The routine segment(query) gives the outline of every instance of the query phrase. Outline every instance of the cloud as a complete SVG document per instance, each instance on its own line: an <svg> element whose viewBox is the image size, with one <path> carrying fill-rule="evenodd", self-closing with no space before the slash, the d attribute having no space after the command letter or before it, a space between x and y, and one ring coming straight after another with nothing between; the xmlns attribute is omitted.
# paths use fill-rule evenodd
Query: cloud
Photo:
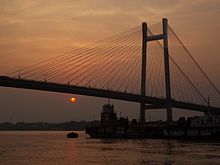
<svg viewBox="0 0 220 165"><path fill-rule="evenodd" d="M209 43L210 46L213 41L209 40L204 41L197 38L204 30L207 31L204 35L207 39L211 36L214 37L214 33L220 26L218 19L220 10L220 2L216 0L207 1L205 0L183 1L179 0L157 0L141 0L137 1L129 0L125 1L121 0L73 0L56 1L52 0L36 0L38 1L30 0L9 0L11 1L0 0L0 8L1 12L0 17L0 43L10 45L12 50L17 48L16 44L24 48L20 53L31 54L25 47L31 47L42 53L41 47L46 53L43 55L48 56L50 49L61 49L65 50L72 45L85 45L119 32L140 25L142 21L147 21L149 25L161 21L161 17L168 17L171 24L183 38L184 41L190 38L188 45L202 45ZM8 52L2 46L1 48L1 52ZM219 39L214 38L214 43L219 43ZM47 52L44 48L48 48Z"/></svg>

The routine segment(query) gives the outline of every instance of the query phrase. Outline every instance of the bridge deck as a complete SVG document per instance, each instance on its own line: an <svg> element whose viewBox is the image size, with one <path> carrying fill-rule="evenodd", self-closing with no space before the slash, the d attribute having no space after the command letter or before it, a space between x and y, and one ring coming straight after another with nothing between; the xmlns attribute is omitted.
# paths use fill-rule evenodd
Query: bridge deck
<svg viewBox="0 0 220 165"><path fill-rule="evenodd" d="M0 76L0 86L7 87L19 88L46 91L57 92L62 93L77 94L82 95L91 96L114 99L139 103L144 102L147 104L158 105L166 105L167 101L165 98L159 98L148 96L142 97L141 95L123 92L114 91L110 90L99 89L87 87L76 86L74 85L60 84L48 82L40 81L27 80L23 79L12 78L4 76ZM191 110L203 112L213 111L216 113L220 113L220 108L216 107L210 107L202 105L195 104L193 103L189 103L173 100L171 100L172 104L172 107L177 108L189 110Z"/></svg>

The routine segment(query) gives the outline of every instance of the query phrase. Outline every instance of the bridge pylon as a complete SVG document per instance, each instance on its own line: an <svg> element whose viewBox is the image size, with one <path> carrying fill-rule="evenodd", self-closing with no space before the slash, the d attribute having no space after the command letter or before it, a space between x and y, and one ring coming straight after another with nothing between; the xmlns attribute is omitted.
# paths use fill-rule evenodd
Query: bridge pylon
<svg viewBox="0 0 220 165"><path fill-rule="evenodd" d="M141 82L141 96L144 97L146 96L146 83L147 69L146 71L147 65L147 43L152 41L163 40L164 59L165 77L166 101L166 104L164 105L145 105L145 103L144 102L140 103L140 122L143 123L145 122L145 111L146 109L150 109L165 108L167 111L167 120L168 122L172 122L172 99L171 94L170 75L169 60L168 41L168 22L167 18L163 18L162 20L163 28L163 32L162 34L149 36L147 34L147 25L146 23L142 23L142 63Z"/></svg>
<svg viewBox="0 0 220 165"><path fill-rule="evenodd" d="M168 42L168 20L165 18L164 17L162 21L163 23L163 42L164 54L164 58L165 74L165 85L166 93L166 97L167 103L166 101L167 116L167 120L168 122L172 122L172 111L171 94L170 77L169 59Z"/></svg>
<svg viewBox="0 0 220 165"><path fill-rule="evenodd" d="M146 71L147 59L146 54L147 56L147 25L144 21L144 23L142 23L142 61L141 78L141 96L144 97L146 96L146 77L147 73ZM143 123L145 122L145 102L141 102L140 105L140 122Z"/></svg>

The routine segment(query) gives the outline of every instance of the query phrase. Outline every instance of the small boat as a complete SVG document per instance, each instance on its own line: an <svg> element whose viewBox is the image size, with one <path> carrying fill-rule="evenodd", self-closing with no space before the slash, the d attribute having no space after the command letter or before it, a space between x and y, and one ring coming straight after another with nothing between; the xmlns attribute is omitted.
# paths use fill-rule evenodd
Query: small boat
<svg viewBox="0 0 220 165"><path fill-rule="evenodd" d="M67 134L67 138L78 138L79 135L78 134L74 132L71 132Z"/></svg>

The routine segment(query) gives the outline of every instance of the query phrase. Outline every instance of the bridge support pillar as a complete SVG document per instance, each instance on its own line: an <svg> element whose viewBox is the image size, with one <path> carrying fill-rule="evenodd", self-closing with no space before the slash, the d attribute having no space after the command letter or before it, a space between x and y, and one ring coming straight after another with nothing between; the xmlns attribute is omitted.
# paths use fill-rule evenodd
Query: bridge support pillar
<svg viewBox="0 0 220 165"><path fill-rule="evenodd" d="M165 18L164 17L162 21L163 23L163 37L164 53L164 58L165 74L165 84L166 92L166 96L167 104L166 102L167 116L167 120L168 122L172 122L172 109L171 94L170 77L169 60L168 43L168 20Z"/></svg>
<svg viewBox="0 0 220 165"><path fill-rule="evenodd" d="M142 23L142 63L141 80L141 96L144 97L146 96L146 74L147 74L146 70L147 56L146 58L147 50L147 25L146 23ZM140 122L143 123L145 122L145 102L141 102L143 103L140 103Z"/></svg>

